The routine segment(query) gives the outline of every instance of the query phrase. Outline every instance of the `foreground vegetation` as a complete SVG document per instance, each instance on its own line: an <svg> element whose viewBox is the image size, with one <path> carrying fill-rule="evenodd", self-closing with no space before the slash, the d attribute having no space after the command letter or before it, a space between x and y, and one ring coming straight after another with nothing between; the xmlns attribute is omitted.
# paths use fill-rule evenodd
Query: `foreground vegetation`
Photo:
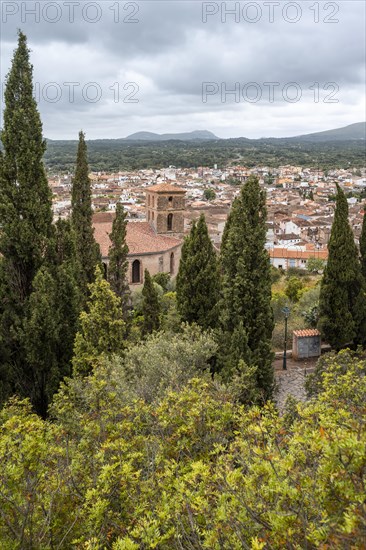
<svg viewBox="0 0 366 550"><path fill-rule="evenodd" d="M182 337L173 336L167 346L168 335L152 337L129 352L124 361L117 357L99 364L88 378L65 380L51 407L52 420L43 420L32 412L28 401L11 400L0 414L0 543L2 549L31 548L43 549L74 548L129 550L146 548L173 549L234 549L363 548L366 535L365 481L366 473L366 435L365 426L366 362L345 351L325 359L310 382L311 399L305 404L290 403L282 418L270 402L263 408L246 408L237 402L234 389L212 382L206 374L209 342L198 330L190 329Z"/></svg>

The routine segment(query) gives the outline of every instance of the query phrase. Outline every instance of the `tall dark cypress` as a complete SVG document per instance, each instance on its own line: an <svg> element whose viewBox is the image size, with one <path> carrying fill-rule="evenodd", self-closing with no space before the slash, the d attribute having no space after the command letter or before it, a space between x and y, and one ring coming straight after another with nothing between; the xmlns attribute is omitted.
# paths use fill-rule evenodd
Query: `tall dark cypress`
<svg viewBox="0 0 366 550"><path fill-rule="evenodd" d="M32 77L33 69L29 59L29 52L25 35L19 31L18 46L13 57L11 69L6 80L5 99L5 106L1 139L4 149L1 162L0 187L0 215L1 221L0 248L10 292L9 299L13 300L13 305L22 307L31 290L33 279L44 259L52 229L51 193L48 184L42 159L46 148L42 135L42 126L36 103L32 95Z"/></svg>
<svg viewBox="0 0 366 550"><path fill-rule="evenodd" d="M202 213L197 224L193 223L190 233L185 239L183 246L176 286L178 310L183 320L191 323L195 322L204 328L215 327L218 321L219 279L216 255L208 231L204 216Z"/></svg>
<svg viewBox="0 0 366 550"><path fill-rule="evenodd" d="M359 242L360 248L361 270L364 277L366 281L366 203L364 206L364 214L362 228L361 234Z"/></svg>
<svg viewBox="0 0 366 550"><path fill-rule="evenodd" d="M126 318L129 293L129 288L127 280L128 262L127 256L128 254L128 247L126 242L127 226L127 222L126 218L127 214L121 203L117 203L116 212L112 227L112 231L110 235L111 245L109 252L108 279L112 289L122 300L124 315Z"/></svg>
<svg viewBox="0 0 366 550"><path fill-rule="evenodd" d="M239 360L257 367L257 384L264 398L271 398L273 390L273 375L271 341L273 326L273 316L271 308L271 276L269 255L265 248L266 236L266 200L265 193L259 186L258 178L251 176L241 189L240 196L235 200L229 216L221 253L222 291L220 314L222 333L222 358L223 368L230 371L237 366Z"/></svg>
<svg viewBox="0 0 366 550"><path fill-rule="evenodd" d="M72 369L73 346L78 327L81 301L80 291L78 285L78 263L75 252L75 240L73 231L69 220L58 220L54 226L54 234L50 243L48 257L44 264L37 273L32 285L33 291L27 303L23 328L24 360L28 365L26 374L24 378L28 386L27 394L30 398L37 412L44 417L47 413L48 406L63 377L71 375Z"/></svg>
<svg viewBox="0 0 366 550"><path fill-rule="evenodd" d="M92 214L91 185L87 157L87 149L84 132L79 132L79 139L75 174L72 185L72 197L71 201L72 211L72 224L75 231L76 239L76 248L81 267L80 284L84 294L87 295L87 285L94 281L96 265L100 262L101 259L99 246L94 239L94 230L92 224Z"/></svg>
<svg viewBox="0 0 366 550"><path fill-rule="evenodd" d="M160 304L158 295L151 277L149 271L145 268L144 277L144 284L142 292L143 297L142 308L143 320L142 331L145 336L159 329L160 325Z"/></svg>
<svg viewBox="0 0 366 550"><path fill-rule="evenodd" d="M319 308L319 325L324 337L332 347L338 350L347 345L366 344L366 294L365 281L362 275L357 248L348 218L348 204L344 193L341 188L337 185L336 209L328 247L329 255L321 284Z"/></svg>
<svg viewBox="0 0 366 550"><path fill-rule="evenodd" d="M78 284L78 279L80 271L80 266L76 252L76 242L75 233L72 227L70 220L58 220L55 225L55 233L54 246L55 256L51 265L52 273L57 286L57 293L55 297L55 311L57 311L59 322L58 329L60 337L57 341L57 352L59 372L60 378L71 375L72 369L71 361L73 356L73 349L76 333L79 327L79 318L82 302L81 291Z"/></svg>
<svg viewBox="0 0 366 550"><path fill-rule="evenodd" d="M11 68L6 80L5 99L5 106L1 139L4 149L0 159L0 218L1 222L0 243L1 263L0 267L1 309L1 325L0 329L1 349L1 380L7 391L19 390L22 394L29 395L26 375L28 368L22 343L23 323L27 302L31 294L33 281L46 256L52 231L51 193L48 184L42 159L46 146L42 136L42 126L36 103L33 97L33 69L30 62L26 36L20 31L18 37L18 46L14 54Z"/></svg>
<svg viewBox="0 0 366 550"><path fill-rule="evenodd" d="M59 361L57 351L61 335L59 330L60 326L58 312L56 306L57 294L58 290L55 280L47 267L42 267L38 272L33 282L33 291L29 300L23 325L24 329L24 348L25 352L23 360L28 366L24 381L27 385L26 395L30 398L35 409L42 417L46 416L49 403L60 382Z"/></svg>

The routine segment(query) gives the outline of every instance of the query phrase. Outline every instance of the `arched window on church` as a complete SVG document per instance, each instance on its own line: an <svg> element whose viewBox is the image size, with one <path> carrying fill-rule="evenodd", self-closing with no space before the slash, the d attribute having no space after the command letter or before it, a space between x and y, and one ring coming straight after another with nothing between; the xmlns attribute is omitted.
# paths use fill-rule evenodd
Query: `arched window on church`
<svg viewBox="0 0 366 550"><path fill-rule="evenodd" d="M170 275L173 275L174 273L174 265L175 261L174 257L174 253L171 253L170 258Z"/></svg>
<svg viewBox="0 0 366 550"><path fill-rule="evenodd" d="M170 213L167 218L167 231L172 231L173 227L173 215L174 214Z"/></svg>
<svg viewBox="0 0 366 550"><path fill-rule="evenodd" d="M132 264L132 283L140 283L140 278L141 266L140 261L136 259Z"/></svg>

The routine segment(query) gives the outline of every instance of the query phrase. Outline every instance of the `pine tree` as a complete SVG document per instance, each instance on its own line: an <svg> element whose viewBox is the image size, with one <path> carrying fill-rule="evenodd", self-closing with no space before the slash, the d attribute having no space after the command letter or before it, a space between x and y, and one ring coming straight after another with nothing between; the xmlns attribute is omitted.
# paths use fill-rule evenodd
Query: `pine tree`
<svg viewBox="0 0 366 550"><path fill-rule="evenodd" d="M361 234L359 242L360 248L361 266L361 270L364 277L366 281L366 204L364 207L364 212L362 228Z"/></svg>
<svg viewBox="0 0 366 550"><path fill-rule="evenodd" d="M81 267L80 280L81 287L85 295L87 294L87 285L91 283L94 279L96 265L101 261L100 251L99 247L94 238L94 231L92 222L91 182L90 184L87 156L87 149L84 132L79 132L79 139L75 175L73 179L71 204L72 208L72 223L76 236L76 248Z"/></svg>
<svg viewBox="0 0 366 550"><path fill-rule="evenodd" d="M129 295L129 288L127 280L128 262L127 258L128 252L128 247L126 242L127 222L126 218L127 214L124 209L121 203L117 203L116 211L116 215L113 221L112 230L110 235L111 245L109 253L108 280L112 289L122 300L124 314L125 320L127 317L127 310Z"/></svg>
<svg viewBox="0 0 366 550"><path fill-rule="evenodd" d="M337 184L336 209L328 247L329 255L321 284L319 308L319 326L325 338L332 347L338 350L347 345L365 344L366 339L366 292L365 281L362 275L357 249L351 227L348 220L348 205L344 192Z"/></svg>
<svg viewBox="0 0 366 550"><path fill-rule="evenodd" d="M33 69L29 59L29 52L25 35L19 31L18 38L18 46L14 54L11 68L6 80L4 117L1 138L4 150L0 159L0 217L1 221L0 244L1 265L0 272L1 306L0 304L1 373L3 385L10 391L16 389L24 390L25 396L30 394L23 386L29 366L25 357L22 345L23 322L34 279L45 259L52 234L52 221L51 194L48 184L42 159L46 146L42 136L42 126L36 103L33 97Z"/></svg>
<svg viewBox="0 0 366 550"><path fill-rule="evenodd" d="M176 284L178 310L183 320L190 323L194 322L206 329L217 325L218 317L219 283L218 269L216 255L208 231L204 216L202 213L197 224L193 223L190 233L184 241Z"/></svg>
<svg viewBox="0 0 366 550"><path fill-rule="evenodd" d="M222 283L222 295L220 312L222 333L221 362L224 369L232 370L239 359L248 365L257 367L256 374L257 384L264 398L271 397L273 389L273 374L271 344L271 338L273 327L273 316L271 308L271 273L269 255L265 248L266 236L266 215L265 192L260 189L258 178L251 176L241 190L239 197L234 201L223 237L221 257Z"/></svg>
<svg viewBox="0 0 366 550"><path fill-rule="evenodd" d="M123 319L121 299L113 292L108 282L103 278L101 270L98 265L95 272L95 282L89 285L90 297L87 303L87 309L80 314L80 330L76 335L74 348L73 369L74 374L83 376L89 374L100 358L122 353L126 346L126 325Z"/></svg>
<svg viewBox="0 0 366 550"><path fill-rule="evenodd" d="M145 270L144 277L144 284L142 292L143 297L142 308L143 318L143 322L142 331L144 335L150 334L154 331L159 329L160 323L160 306L159 297L155 288L149 272L146 268Z"/></svg>

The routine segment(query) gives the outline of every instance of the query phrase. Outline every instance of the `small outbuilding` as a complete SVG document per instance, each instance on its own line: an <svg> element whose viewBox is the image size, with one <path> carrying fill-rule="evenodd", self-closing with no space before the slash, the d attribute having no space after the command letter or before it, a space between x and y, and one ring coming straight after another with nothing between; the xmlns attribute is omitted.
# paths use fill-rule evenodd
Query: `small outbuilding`
<svg viewBox="0 0 366 550"><path fill-rule="evenodd" d="M305 329L303 330L299 330L293 331L293 340L292 357L296 360L300 359L304 359L312 357L319 357L321 354L321 333L316 329Z"/></svg>

